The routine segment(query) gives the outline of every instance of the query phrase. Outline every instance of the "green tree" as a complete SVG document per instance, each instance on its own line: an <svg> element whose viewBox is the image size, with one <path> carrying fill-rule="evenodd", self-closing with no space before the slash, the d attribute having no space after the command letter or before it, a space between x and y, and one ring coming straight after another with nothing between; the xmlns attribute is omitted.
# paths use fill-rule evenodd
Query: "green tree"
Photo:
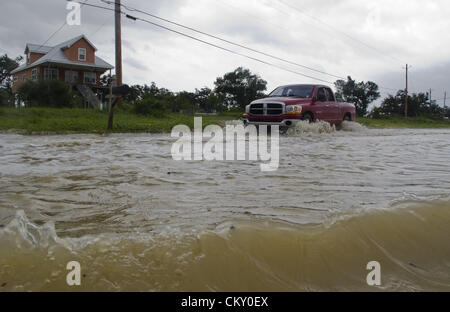
<svg viewBox="0 0 450 312"><path fill-rule="evenodd" d="M23 58L20 56L13 60L8 57L7 54L3 54L5 55L0 56L0 85L2 85L9 79L11 75L10 73L19 66L19 63Z"/></svg>
<svg viewBox="0 0 450 312"><path fill-rule="evenodd" d="M208 102L207 100L208 106L208 112L211 112L216 111L216 112L222 108L221 103L220 97L216 94L213 92L211 92L208 97Z"/></svg>
<svg viewBox="0 0 450 312"><path fill-rule="evenodd" d="M195 112L196 100L196 96L194 93L185 91L181 91L176 94L175 99L175 106L173 110L171 111L175 112L190 113L194 114Z"/></svg>
<svg viewBox="0 0 450 312"><path fill-rule="evenodd" d="M212 91L210 88L206 87L203 88L199 90L197 89L195 89L195 100L201 110L208 112L210 111L208 100L210 95Z"/></svg>
<svg viewBox="0 0 450 312"><path fill-rule="evenodd" d="M255 74L253 74L247 69L240 67L232 72L227 73L222 77L218 77L215 82L215 92L227 106L238 106L242 109L252 101L259 98L264 97L264 92L267 88L267 82Z"/></svg>
<svg viewBox="0 0 450 312"><path fill-rule="evenodd" d="M336 96L344 99L344 101L355 104L357 114L360 116L366 116L369 104L371 103L380 97L379 89L377 84L371 81L365 82L363 81L358 83L349 76L348 76L346 81L342 80L338 80L334 83L337 90Z"/></svg>
<svg viewBox="0 0 450 312"><path fill-rule="evenodd" d="M145 95L150 94L151 94L149 85L133 85L131 86L130 87L130 92L126 95L125 100L130 103L133 104L143 99Z"/></svg>
<svg viewBox="0 0 450 312"><path fill-rule="evenodd" d="M199 90L197 88L195 91L195 99L196 103L199 107L199 108L205 112L210 113L218 109L218 108L220 104L220 99L218 95L214 93L211 89L207 87L203 87L203 88Z"/></svg>
<svg viewBox="0 0 450 312"><path fill-rule="evenodd" d="M10 91L9 93L7 89L8 88L0 88L0 106L9 106L10 101L11 97Z"/></svg>
<svg viewBox="0 0 450 312"><path fill-rule="evenodd" d="M12 86L12 81L11 72L19 66L19 63L22 59L21 55L15 59L10 59L6 54L1 56L0 57L0 106L8 106L15 102L13 101Z"/></svg>
<svg viewBox="0 0 450 312"><path fill-rule="evenodd" d="M438 106L434 100L430 103L428 94L424 93L412 94L408 94L408 116L413 117L424 116L434 118L441 118L444 114L444 109ZM385 98L380 106L373 109L370 115L371 117L376 118L391 117L397 115L404 116L405 106L405 90L399 90L396 95L389 95Z"/></svg>
<svg viewBox="0 0 450 312"><path fill-rule="evenodd" d="M143 99L136 102L134 106L134 109L135 113L148 116L152 116L160 118L165 116L165 103L161 100L150 94L146 94L143 98Z"/></svg>
<svg viewBox="0 0 450 312"><path fill-rule="evenodd" d="M19 99L24 102L26 106L30 107L34 106L63 108L61 107L72 107L77 103L77 98L71 89L70 85L57 80L50 80L32 81L28 80L19 87L18 94Z"/></svg>

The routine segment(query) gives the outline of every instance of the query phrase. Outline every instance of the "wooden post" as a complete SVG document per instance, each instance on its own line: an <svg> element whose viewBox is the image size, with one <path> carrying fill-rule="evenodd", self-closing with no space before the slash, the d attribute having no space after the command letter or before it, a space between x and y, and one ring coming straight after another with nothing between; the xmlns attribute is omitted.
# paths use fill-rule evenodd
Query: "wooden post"
<svg viewBox="0 0 450 312"><path fill-rule="evenodd" d="M115 79L116 78L111 76L111 79L109 89L109 113L107 130L111 130L113 129L113 125L114 109L115 104L113 101L113 95L112 90L114 83Z"/></svg>

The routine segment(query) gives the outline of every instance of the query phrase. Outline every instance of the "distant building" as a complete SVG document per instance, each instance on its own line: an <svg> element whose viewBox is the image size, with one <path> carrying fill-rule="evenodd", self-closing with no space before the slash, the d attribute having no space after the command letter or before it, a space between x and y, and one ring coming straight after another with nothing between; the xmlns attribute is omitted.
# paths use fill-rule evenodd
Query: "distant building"
<svg viewBox="0 0 450 312"><path fill-rule="evenodd" d="M74 38L53 47L34 44L27 44L25 49L26 63L11 72L13 79L12 92L16 93L21 84L28 80L35 81L45 79L56 79L67 83L76 86L87 102L93 106L97 106L99 101L90 87L99 85L100 76L114 67L96 55L97 48L83 35Z"/></svg>

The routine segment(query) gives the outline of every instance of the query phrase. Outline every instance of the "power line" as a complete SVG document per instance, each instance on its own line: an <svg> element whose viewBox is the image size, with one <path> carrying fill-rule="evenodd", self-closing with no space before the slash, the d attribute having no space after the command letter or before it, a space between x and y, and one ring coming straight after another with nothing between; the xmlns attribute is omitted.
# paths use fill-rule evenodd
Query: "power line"
<svg viewBox="0 0 450 312"><path fill-rule="evenodd" d="M166 30L180 35L202 43L228 52L243 57L262 63L266 65L270 66L298 75L315 80L327 83L333 84L334 83L326 80L311 76L292 70L288 69L266 61L229 49L209 42L195 37L181 32L159 24L150 21L145 19L129 15L123 12L119 12L127 18L144 22ZM90 4L86 4L84 5L93 7L110 11L114 11L116 10L106 7Z"/></svg>
<svg viewBox="0 0 450 312"><path fill-rule="evenodd" d="M209 37L232 45L254 52L263 55L286 63L304 68L315 72L334 77L340 79L345 79L344 77L332 74L309 67L295 62L278 57L274 55L251 48L238 43L233 42L229 40L195 29L167 19L142 10L121 4L121 6L127 10L137 12L163 21L189 30ZM103 2L110 5L115 4L111 1L101 0Z"/></svg>
<svg viewBox="0 0 450 312"><path fill-rule="evenodd" d="M66 26L67 22L65 20L64 22L55 32L51 34L45 42L39 46L38 50L44 46L46 44L59 32ZM85 0L85 2L84 3L78 2L76 3L80 3L82 8L89 0Z"/></svg>
<svg viewBox="0 0 450 312"><path fill-rule="evenodd" d="M292 70L277 65L230 49L215 44L181 32L145 19L129 15L123 12L119 12L127 18L136 21L138 20L169 31L191 39L202 43L228 52L243 57L286 71L295 74L308 78L319 81L331 84L335 84L333 82L308 75ZM240 45L213 35L207 34L192 28L167 20L168 22L194 31L226 42L230 42L232 44L240 46ZM115 12L115 9L110 8L97 5L84 3L84 5ZM134 8L128 7L122 4L121 6L130 11L142 12L153 17L153 14L148 13L144 11ZM399 91L396 89L379 86L380 89L390 90L395 91ZM100 0L108 4L112 4L112 2L105 0ZM154 17L160 19L165 21L165 19L158 17ZM262 54L266 53L257 51ZM342 78L334 75L333 76L340 78ZM251 47L247 49L252 50ZM79 3L81 2L75 1L73 1ZM274 56L272 57L279 58Z"/></svg>
<svg viewBox="0 0 450 312"><path fill-rule="evenodd" d="M338 29L334 26L327 23L318 18L307 13L297 7L285 2L281 0L277 0L279 2L286 6L295 10L301 14L322 24L330 28L334 31L339 33L356 42L363 45L368 48L373 50L384 56L388 57L397 62L404 63L404 62L393 56L389 55L370 45Z"/></svg>
<svg viewBox="0 0 450 312"><path fill-rule="evenodd" d="M325 72L300 64L263 52L257 50L219 37L193 28L188 26L183 25L179 23L160 17L148 12L132 7L121 4L126 10L138 12L166 22L198 33L233 45L246 49L250 51L258 53L262 55L270 57L287 63L305 68L312 71L331 76L336 78L345 80L346 78L336 75ZM377 86L382 89L393 91L397 91L397 89L380 86ZM100 0L100 1L110 5L115 4L111 1L105 0ZM325 80L319 80L325 82Z"/></svg>
<svg viewBox="0 0 450 312"><path fill-rule="evenodd" d="M92 37L100 31L106 24L106 22L102 24L98 29L91 33L88 37L90 38Z"/></svg>
<svg viewBox="0 0 450 312"><path fill-rule="evenodd" d="M47 44L48 41L52 38L60 31L65 27L66 23L65 21L55 32L51 34L45 42L41 44L37 50L38 50L46 44Z"/></svg>

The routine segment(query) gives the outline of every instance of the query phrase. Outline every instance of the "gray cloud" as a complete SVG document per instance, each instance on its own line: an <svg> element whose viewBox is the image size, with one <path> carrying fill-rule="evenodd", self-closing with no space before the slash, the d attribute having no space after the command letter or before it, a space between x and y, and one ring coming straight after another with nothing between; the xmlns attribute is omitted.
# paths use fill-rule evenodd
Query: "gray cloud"
<svg viewBox="0 0 450 312"><path fill-rule="evenodd" d="M357 80L373 80L382 85L395 88L403 88L403 63L412 63L411 80L412 87L422 90L432 88L439 92L445 89L450 90L447 75L450 69L449 42L444 39L450 26L450 3L446 1L399 0L394 2L386 0L359 1L355 0L306 0L302 1L280 0L294 7L286 6L277 0L249 0L244 2L236 0L207 0L165 1L121 0L124 4L151 12L187 25L320 70L343 76L350 75ZM216 77L239 66L245 66L259 74L269 82L269 89L285 83L314 81L213 48L147 24L123 19L124 78L127 83L147 83L151 81L174 90L189 90L206 85L212 87ZM26 42L42 43L66 21L66 1L48 0L33 1L25 0L3 2L0 14L0 46L2 54L5 49L11 56L22 55ZM110 62L114 63L114 41L113 12L85 6L82 10L82 26L66 26L49 41L51 46L84 32L99 49L99 55ZM242 49L200 36L205 39L234 50L257 57L290 69L331 81L335 78L312 72L258 55ZM127 12L196 36L197 34L134 12ZM340 31L365 42L376 48L380 53L350 39ZM93 4L109 6L98 0L88 0Z"/></svg>

